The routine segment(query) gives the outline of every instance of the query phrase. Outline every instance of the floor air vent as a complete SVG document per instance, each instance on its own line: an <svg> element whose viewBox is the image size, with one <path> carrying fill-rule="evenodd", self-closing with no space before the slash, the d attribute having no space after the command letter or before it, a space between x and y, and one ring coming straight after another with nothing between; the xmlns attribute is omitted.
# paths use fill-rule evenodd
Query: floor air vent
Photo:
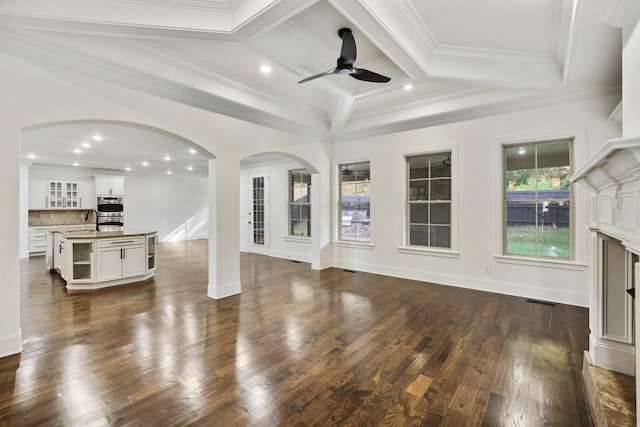
<svg viewBox="0 0 640 427"><path fill-rule="evenodd" d="M344 272L353 273L357 273L356 271L347 269L343 269Z"/></svg>
<svg viewBox="0 0 640 427"><path fill-rule="evenodd" d="M528 299L527 298L526 302L543 305L554 307L556 307L556 304L550 302L538 300Z"/></svg>
<svg viewBox="0 0 640 427"><path fill-rule="evenodd" d="M295 260L290 260L290 262L297 263L301 263L301 261Z"/></svg>

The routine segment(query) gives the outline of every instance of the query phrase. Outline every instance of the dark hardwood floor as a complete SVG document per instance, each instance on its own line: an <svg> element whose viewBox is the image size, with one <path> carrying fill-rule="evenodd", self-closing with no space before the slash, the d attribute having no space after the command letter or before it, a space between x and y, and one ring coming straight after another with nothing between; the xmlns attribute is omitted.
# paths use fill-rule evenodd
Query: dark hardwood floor
<svg viewBox="0 0 640 427"><path fill-rule="evenodd" d="M336 269L314 271L306 264L254 255L241 254L243 294L220 300L207 299L207 241L160 243L156 278L147 282L88 293L68 294L60 277L45 270L43 257L22 261L22 331L25 349L21 354L0 359L0 426L60 425L65 426L173 425L260 426L388 425L483 426L591 426L580 374L583 352L588 342L588 310L562 305L542 305L519 298Z"/></svg>

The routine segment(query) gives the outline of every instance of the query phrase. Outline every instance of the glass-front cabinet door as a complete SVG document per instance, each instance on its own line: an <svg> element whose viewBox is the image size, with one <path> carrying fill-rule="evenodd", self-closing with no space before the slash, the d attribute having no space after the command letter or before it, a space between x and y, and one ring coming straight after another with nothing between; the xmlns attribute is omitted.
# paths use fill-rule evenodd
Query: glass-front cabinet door
<svg viewBox="0 0 640 427"><path fill-rule="evenodd" d="M64 202L64 183L61 181L49 181L48 185L47 208L59 208L61 209L65 207Z"/></svg>
<svg viewBox="0 0 640 427"><path fill-rule="evenodd" d="M76 182L65 182L65 208L79 208L78 183Z"/></svg>
<svg viewBox="0 0 640 427"><path fill-rule="evenodd" d="M67 240L67 247L70 248L70 267L71 275L66 280L76 282L92 282L94 279L94 264L95 260L94 253L94 240Z"/></svg>
<svg viewBox="0 0 640 427"><path fill-rule="evenodd" d="M51 209L81 209L79 193L79 186L78 182L48 181L47 202L47 207Z"/></svg>

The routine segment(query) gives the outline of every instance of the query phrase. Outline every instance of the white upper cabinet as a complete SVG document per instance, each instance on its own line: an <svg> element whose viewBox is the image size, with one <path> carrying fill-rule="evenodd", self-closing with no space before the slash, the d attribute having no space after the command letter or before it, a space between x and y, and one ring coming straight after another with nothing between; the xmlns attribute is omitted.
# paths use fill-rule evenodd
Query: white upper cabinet
<svg viewBox="0 0 640 427"><path fill-rule="evenodd" d="M94 191L94 186L93 182L86 181L82 182L78 182L78 201L80 209L96 209L96 197Z"/></svg>
<svg viewBox="0 0 640 427"><path fill-rule="evenodd" d="M124 196L124 176L96 176L96 196Z"/></svg>
<svg viewBox="0 0 640 427"><path fill-rule="evenodd" d="M34 179L30 181L30 192L29 196L30 200L30 209L36 210L39 209L47 209L47 180L41 179Z"/></svg>
<svg viewBox="0 0 640 427"><path fill-rule="evenodd" d="M95 209L95 203L94 184L90 181L69 181L38 179L32 179L30 182L30 192L29 196L30 202L29 209L33 210L48 209Z"/></svg>

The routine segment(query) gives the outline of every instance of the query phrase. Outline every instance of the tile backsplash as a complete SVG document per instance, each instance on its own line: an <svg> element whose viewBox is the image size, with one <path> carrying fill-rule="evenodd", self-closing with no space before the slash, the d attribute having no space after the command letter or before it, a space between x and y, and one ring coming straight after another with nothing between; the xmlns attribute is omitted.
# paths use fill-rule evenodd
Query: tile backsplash
<svg viewBox="0 0 640 427"><path fill-rule="evenodd" d="M29 210L28 221L28 226L41 226L64 225L74 225L95 224L95 213L90 214L88 220L85 221L85 217L88 211L89 210Z"/></svg>

